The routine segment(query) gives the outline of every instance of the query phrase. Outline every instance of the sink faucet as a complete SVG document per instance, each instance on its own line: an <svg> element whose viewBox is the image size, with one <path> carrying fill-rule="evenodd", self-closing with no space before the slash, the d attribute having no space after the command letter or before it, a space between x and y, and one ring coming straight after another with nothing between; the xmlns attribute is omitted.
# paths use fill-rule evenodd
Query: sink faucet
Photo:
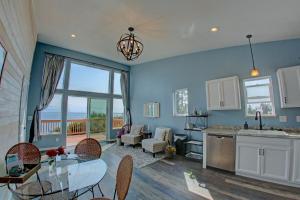
<svg viewBox="0 0 300 200"><path fill-rule="evenodd" d="M260 111L256 111L255 120L258 120L258 114L259 116L259 129L262 130L262 126L261 113Z"/></svg>

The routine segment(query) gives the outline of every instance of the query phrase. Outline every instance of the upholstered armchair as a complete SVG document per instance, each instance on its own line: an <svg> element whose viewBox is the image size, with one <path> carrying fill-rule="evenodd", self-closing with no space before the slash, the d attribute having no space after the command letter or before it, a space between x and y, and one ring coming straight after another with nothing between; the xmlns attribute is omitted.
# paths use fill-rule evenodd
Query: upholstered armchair
<svg viewBox="0 0 300 200"><path fill-rule="evenodd" d="M132 125L129 133L127 134L122 135L121 138L121 142L123 142L125 144L129 144L134 146L140 142L142 138L141 134L144 128L144 125Z"/></svg>
<svg viewBox="0 0 300 200"><path fill-rule="evenodd" d="M172 142L172 133L170 128L158 127L157 129L156 127L154 138L146 139L142 140L142 144L143 152L147 151L152 153L154 158L156 153L164 151L169 142L171 144Z"/></svg>

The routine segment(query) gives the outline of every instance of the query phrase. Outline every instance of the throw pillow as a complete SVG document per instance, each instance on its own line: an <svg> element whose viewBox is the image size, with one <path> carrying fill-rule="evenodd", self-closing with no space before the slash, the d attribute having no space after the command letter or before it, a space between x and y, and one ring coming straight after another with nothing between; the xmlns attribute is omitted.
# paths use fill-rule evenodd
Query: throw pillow
<svg viewBox="0 0 300 200"><path fill-rule="evenodd" d="M155 133L155 134L154 138L159 140L164 141L166 133L165 129L160 128L156 128Z"/></svg>
<svg viewBox="0 0 300 200"><path fill-rule="evenodd" d="M143 127L143 125L132 125L130 134L135 135L139 135Z"/></svg>

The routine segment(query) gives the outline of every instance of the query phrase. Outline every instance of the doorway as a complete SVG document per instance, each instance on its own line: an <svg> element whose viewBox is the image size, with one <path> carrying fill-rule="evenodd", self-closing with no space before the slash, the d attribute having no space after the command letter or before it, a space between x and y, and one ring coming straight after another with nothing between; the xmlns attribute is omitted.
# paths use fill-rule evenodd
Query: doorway
<svg viewBox="0 0 300 200"><path fill-rule="evenodd" d="M66 132L66 143L67 147L75 146L77 143L86 138L93 138L100 142L107 139L108 116L107 114L108 112L107 99L101 98L82 97L74 96L69 96L68 99L67 111Z"/></svg>

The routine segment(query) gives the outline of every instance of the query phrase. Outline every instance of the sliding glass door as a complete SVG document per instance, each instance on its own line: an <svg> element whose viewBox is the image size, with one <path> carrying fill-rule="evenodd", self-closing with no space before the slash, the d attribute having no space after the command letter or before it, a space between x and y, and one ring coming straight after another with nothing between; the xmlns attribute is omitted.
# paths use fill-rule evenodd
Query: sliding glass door
<svg viewBox="0 0 300 200"><path fill-rule="evenodd" d="M107 124L108 120L107 109L107 100L103 99L86 97L81 97L69 96L68 99L67 125L67 146L74 146L80 141L86 138L93 138L99 141L105 141L107 136Z"/></svg>
<svg viewBox="0 0 300 200"><path fill-rule="evenodd" d="M88 109L88 123L89 121L88 128L88 137L93 138L99 141L103 141L107 140L107 130L108 124L107 126L108 121L107 108L107 100L105 99L89 98Z"/></svg>
<svg viewBox="0 0 300 200"><path fill-rule="evenodd" d="M87 98L85 97L81 97L69 96L68 99L67 110L68 108L67 115L66 127L67 139L67 146L73 146L83 139L87 138L87 131L88 123L87 106Z"/></svg>

